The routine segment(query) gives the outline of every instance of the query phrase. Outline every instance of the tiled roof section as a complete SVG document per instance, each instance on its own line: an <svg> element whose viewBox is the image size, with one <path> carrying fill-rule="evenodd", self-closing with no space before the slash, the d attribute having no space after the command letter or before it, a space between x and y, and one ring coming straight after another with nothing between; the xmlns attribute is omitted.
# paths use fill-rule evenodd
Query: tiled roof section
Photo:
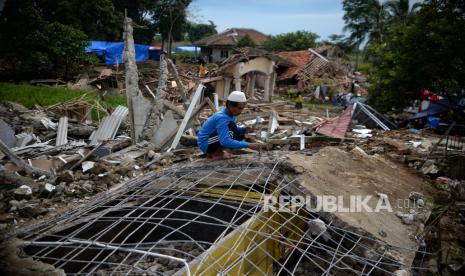
<svg viewBox="0 0 465 276"><path fill-rule="evenodd" d="M340 116L333 119L321 125L316 131L317 133L325 135L331 137L340 138L344 138L348 129L348 127L350 123L352 115L352 106L349 106L346 110L342 112Z"/></svg>
<svg viewBox="0 0 465 276"><path fill-rule="evenodd" d="M269 38L264 34L260 32L253 29L237 28L231 28L221 33L217 34L204 38L194 43L198 46L234 46L241 39L247 35L252 39L257 46L262 45Z"/></svg>
<svg viewBox="0 0 465 276"><path fill-rule="evenodd" d="M279 52L278 55L283 58L288 60L297 65L296 67L291 67L289 68L283 73L279 76L278 80L289 78L295 75L299 69L306 65L307 64L314 58L314 54L307 50L303 50L301 51Z"/></svg>

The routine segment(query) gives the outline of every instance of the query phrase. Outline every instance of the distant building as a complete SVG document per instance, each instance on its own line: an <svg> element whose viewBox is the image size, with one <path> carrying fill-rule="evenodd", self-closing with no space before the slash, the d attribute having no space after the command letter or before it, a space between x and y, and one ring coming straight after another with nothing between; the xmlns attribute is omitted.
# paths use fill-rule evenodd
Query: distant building
<svg viewBox="0 0 465 276"><path fill-rule="evenodd" d="M213 63L219 63L228 58L232 53L233 48L241 39L247 35L251 38L254 43L259 47L266 41L268 40L268 37L264 34L260 32L253 29L239 28L231 28L221 33L217 34L204 38L200 40L195 43L196 46L201 47L201 51L200 55L206 62Z"/></svg>

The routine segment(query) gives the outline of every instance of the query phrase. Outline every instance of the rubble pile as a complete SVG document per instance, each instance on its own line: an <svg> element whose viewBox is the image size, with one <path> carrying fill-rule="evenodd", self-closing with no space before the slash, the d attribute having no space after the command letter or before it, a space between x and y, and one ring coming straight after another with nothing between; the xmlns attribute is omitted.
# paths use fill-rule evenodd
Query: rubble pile
<svg viewBox="0 0 465 276"><path fill-rule="evenodd" d="M123 122L116 132L114 136L95 146L89 145L92 133L98 129L98 124L91 122L83 123L70 119L67 123L67 137L68 141L65 145L56 146L57 133L59 121L54 112L43 112L49 110L30 110L18 104L6 102L0 105L0 115L2 119L2 133L1 141L5 143L10 141L9 150L33 169L32 174L2 154L0 162L0 178L2 183L0 191L0 228L5 229L10 225L18 225L62 212L63 208L71 207L87 201L94 195L110 190L119 184L158 168L188 159L188 150L177 150L175 155L162 155L154 151L154 146L146 142L133 145L128 135L128 122ZM10 137L4 137L8 132Z"/></svg>

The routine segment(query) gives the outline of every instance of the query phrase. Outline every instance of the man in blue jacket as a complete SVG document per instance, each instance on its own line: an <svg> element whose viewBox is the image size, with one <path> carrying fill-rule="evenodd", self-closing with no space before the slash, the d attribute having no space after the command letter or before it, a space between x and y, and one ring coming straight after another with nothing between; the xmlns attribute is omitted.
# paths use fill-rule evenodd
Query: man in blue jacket
<svg viewBox="0 0 465 276"><path fill-rule="evenodd" d="M213 159L219 160L229 158L232 156L223 151L224 148L233 149L248 148L259 151L262 149L263 145L256 143L250 143L243 141L246 133L246 127L239 127L236 123L236 116L242 113L247 101L244 93L239 91L234 91L229 94L226 104L226 107L219 112L210 117L203 125L198 134L198 145L202 152L206 153Z"/></svg>

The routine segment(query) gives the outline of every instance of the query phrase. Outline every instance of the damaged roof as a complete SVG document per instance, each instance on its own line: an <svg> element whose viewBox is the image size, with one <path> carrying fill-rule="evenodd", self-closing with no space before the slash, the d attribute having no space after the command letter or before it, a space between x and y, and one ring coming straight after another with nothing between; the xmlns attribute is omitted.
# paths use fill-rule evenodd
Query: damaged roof
<svg viewBox="0 0 465 276"><path fill-rule="evenodd" d="M297 65L287 59L285 59L276 54L269 52L265 50L248 47L245 47L238 50L239 52L231 56L222 62L219 69L217 71L218 74L220 74L230 66L237 63L251 60L258 57L264 57L269 59L275 61L277 67L278 66L290 67L294 67Z"/></svg>
<svg viewBox="0 0 465 276"><path fill-rule="evenodd" d="M279 76L278 80L280 80L290 78L297 74L299 69L310 62L314 57L314 54L307 50L300 50L302 51L297 51L279 52L278 55L283 58L295 64L297 66L290 67Z"/></svg>
<svg viewBox="0 0 465 276"><path fill-rule="evenodd" d="M254 43L258 46L262 45L269 38L264 34L254 29L242 28L233 28L225 30L225 31L202 39L195 42L196 46L233 46L237 44L237 42L247 35L251 38Z"/></svg>

